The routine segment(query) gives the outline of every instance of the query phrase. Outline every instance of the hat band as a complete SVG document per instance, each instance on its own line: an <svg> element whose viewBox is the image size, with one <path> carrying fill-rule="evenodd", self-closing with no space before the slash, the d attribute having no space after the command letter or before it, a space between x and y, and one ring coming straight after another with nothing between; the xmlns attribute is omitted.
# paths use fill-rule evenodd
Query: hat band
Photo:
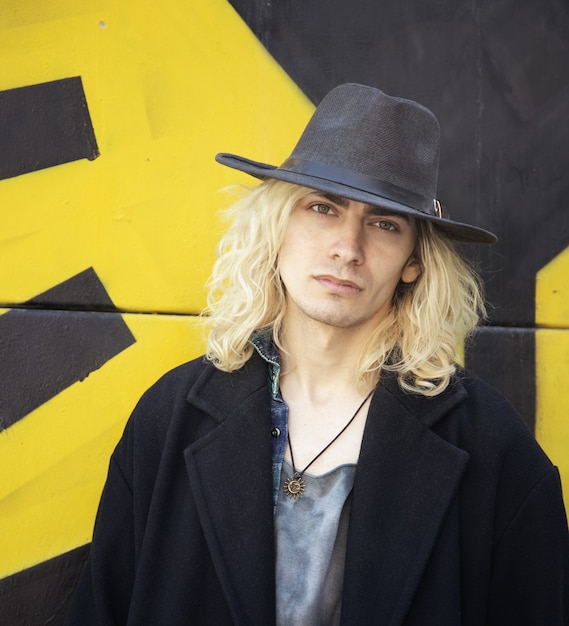
<svg viewBox="0 0 569 626"><path fill-rule="evenodd" d="M436 209L436 201L425 197L419 194L384 181L379 180L367 175L354 172L348 169L317 162L301 159L294 157L289 157L278 169L311 176L334 182L377 195L385 199L393 201L429 215L440 217Z"/></svg>

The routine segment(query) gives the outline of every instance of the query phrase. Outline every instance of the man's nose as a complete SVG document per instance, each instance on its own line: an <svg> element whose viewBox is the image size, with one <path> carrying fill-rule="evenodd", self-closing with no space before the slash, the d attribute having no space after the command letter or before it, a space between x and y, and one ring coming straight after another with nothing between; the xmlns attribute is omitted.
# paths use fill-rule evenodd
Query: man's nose
<svg viewBox="0 0 569 626"><path fill-rule="evenodd" d="M359 264L364 260L364 236L363 227L359 220L348 220L343 221L339 226L335 234L331 248L331 257L340 259L346 263Z"/></svg>

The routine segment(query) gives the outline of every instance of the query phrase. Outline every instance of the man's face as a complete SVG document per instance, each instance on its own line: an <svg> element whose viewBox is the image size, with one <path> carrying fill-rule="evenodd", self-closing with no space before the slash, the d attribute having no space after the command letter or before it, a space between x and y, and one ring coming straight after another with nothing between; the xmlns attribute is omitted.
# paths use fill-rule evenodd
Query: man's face
<svg viewBox="0 0 569 626"><path fill-rule="evenodd" d="M375 327L388 312L399 280L411 284L420 274L420 266L413 256L417 235L414 220L381 208L323 193L312 193L299 200L292 211L279 256L280 274L286 289L287 307L287 321L304 320L344 329L363 328L370 330Z"/></svg>

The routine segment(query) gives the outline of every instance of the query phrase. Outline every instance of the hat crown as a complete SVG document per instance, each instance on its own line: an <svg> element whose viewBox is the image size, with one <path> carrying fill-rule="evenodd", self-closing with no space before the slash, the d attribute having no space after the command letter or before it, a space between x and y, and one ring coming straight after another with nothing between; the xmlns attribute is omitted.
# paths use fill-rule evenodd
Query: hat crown
<svg viewBox="0 0 569 626"><path fill-rule="evenodd" d="M358 84L343 84L328 93L318 106L290 157L346 169L413 192L427 198L435 199L436 195L439 160L440 132L438 121L431 111L416 102L388 95L378 89Z"/></svg>

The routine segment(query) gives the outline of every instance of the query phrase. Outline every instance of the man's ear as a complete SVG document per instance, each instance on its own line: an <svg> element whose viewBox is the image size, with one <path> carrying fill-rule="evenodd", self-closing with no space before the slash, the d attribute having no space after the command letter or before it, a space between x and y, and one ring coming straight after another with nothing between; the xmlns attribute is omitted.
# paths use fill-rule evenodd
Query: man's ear
<svg viewBox="0 0 569 626"><path fill-rule="evenodd" d="M414 282L422 273L422 265L415 257L411 257L407 262L402 272L401 276L401 280L403 283L410 284Z"/></svg>

